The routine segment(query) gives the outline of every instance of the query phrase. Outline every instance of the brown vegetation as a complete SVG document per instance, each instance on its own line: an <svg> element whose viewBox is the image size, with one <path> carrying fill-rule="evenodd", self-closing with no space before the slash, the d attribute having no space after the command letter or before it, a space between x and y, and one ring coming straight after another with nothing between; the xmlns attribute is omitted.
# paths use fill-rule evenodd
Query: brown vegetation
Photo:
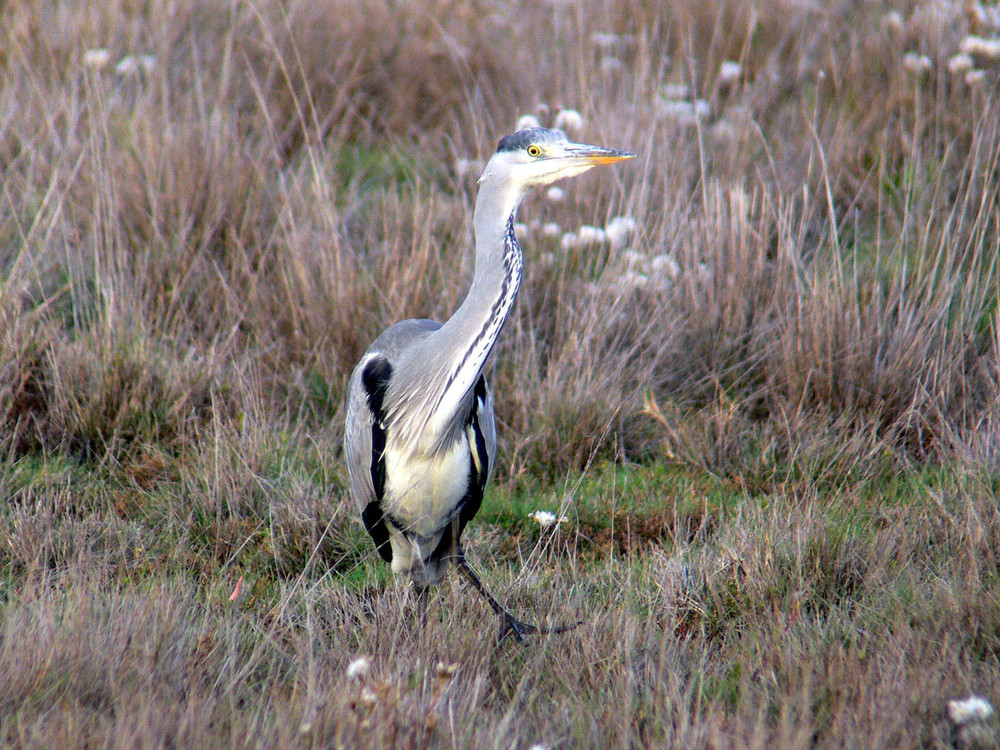
<svg viewBox="0 0 1000 750"><path fill-rule="evenodd" d="M1000 531L995 474L1000 465L1000 102L1000 60L974 55L972 76L948 68L966 32L997 36L988 7L927 4L652 2L211 2L207 0L65 4L39 1L0 6L0 414L0 743L20 747L146 746L567 747L946 747L971 742L945 720L945 701L973 692L1000 698ZM492 369L501 437L498 486L471 532L470 551L521 612L587 620L577 632L519 647L487 648L494 623L455 583L444 586L426 635L416 625L405 588L389 582L344 499L340 446L343 389L351 366L378 331L402 317L447 317L469 280L474 177L456 168L460 159L484 159L524 112L551 123L562 106L583 113L581 139L640 153L624 169L581 177L559 203L532 196L519 216L527 226L525 287ZM627 242L579 245L560 236L625 214L636 221ZM557 534L539 535L524 514L546 504L572 516ZM348 660L370 654L375 668L362 682L344 676Z"/></svg>

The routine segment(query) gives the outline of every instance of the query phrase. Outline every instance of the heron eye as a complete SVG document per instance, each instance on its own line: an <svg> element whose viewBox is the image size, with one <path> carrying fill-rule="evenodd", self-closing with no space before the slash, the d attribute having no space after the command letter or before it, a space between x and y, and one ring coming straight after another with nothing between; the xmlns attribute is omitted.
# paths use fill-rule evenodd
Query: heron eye
<svg viewBox="0 0 1000 750"><path fill-rule="evenodd" d="M535 145L530 145L527 149L527 154L532 157L537 157L541 155L541 150L539 146Z"/></svg>

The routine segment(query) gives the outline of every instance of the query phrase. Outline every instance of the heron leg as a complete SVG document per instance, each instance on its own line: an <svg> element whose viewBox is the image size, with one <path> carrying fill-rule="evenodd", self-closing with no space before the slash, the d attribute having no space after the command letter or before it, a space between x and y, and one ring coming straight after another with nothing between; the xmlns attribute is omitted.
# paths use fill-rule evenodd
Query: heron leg
<svg viewBox="0 0 1000 750"><path fill-rule="evenodd" d="M502 643L508 636L513 636L516 641L523 642L524 636L532 633L549 634L565 632L574 628L581 623L575 623L571 625L551 626L538 626L518 620L501 604L489 592L467 562L463 551L460 548L455 557L456 565L465 578L488 603L501 620L498 643Z"/></svg>
<svg viewBox="0 0 1000 750"><path fill-rule="evenodd" d="M426 630L428 614L429 590L429 586L423 586L415 582L413 583L417 599L417 608L422 630Z"/></svg>

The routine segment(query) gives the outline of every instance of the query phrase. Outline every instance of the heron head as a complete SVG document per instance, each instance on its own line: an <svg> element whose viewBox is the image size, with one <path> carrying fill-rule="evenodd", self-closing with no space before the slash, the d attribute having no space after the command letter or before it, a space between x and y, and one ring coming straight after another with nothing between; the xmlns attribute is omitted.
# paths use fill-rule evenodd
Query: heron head
<svg viewBox="0 0 1000 750"><path fill-rule="evenodd" d="M581 174L595 166L612 163L631 158L636 155L628 152L573 142L560 130L535 127L520 130L501 139L496 153L490 161L483 177L499 174L523 190L552 183L556 180Z"/></svg>

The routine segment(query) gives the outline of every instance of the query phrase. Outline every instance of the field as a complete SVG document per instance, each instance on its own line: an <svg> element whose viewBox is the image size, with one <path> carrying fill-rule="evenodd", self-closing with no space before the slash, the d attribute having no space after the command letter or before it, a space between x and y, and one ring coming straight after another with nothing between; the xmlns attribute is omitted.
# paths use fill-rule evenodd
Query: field
<svg viewBox="0 0 1000 750"><path fill-rule="evenodd" d="M0 5L0 597L0 743L3 747L656 748L988 748L1000 745L998 716L958 724L948 701L1000 695L1000 8L972 3L870 2L458 0L162 0L79 3L32 0ZM469 556L486 583L524 620L583 623L572 632L495 645L496 618L454 574L433 596L423 628L410 589L379 560L348 496L342 455L343 397L349 371L378 331L405 317L446 318L462 299L472 274L471 215L480 167L522 115L565 126L576 140L635 151L639 157L528 197L518 215L525 254L525 284L490 365L500 440L497 477L466 537ZM545 528L529 516L539 510L566 518Z"/></svg>

